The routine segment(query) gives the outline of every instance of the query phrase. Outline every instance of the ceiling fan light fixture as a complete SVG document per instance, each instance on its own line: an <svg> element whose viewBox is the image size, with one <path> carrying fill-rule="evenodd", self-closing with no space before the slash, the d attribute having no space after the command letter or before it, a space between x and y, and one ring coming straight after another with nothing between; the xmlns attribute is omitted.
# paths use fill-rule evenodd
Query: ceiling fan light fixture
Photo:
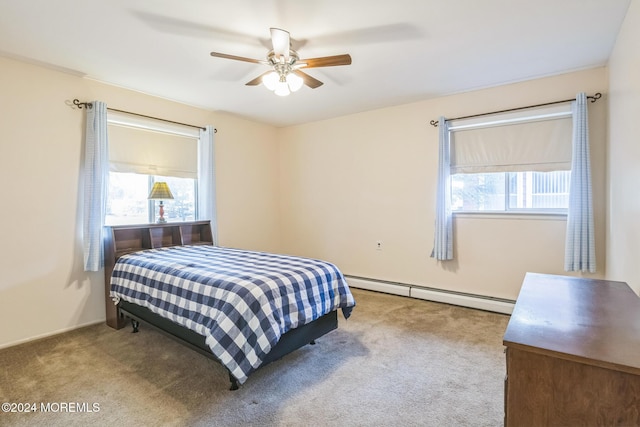
<svg viewBox="0 0 640 427"><path fill-rule="evenodd" d="M288 85L291 92L295 92L299 90L302 86L304 82L302 78L297 75L293 73L289 73L288 75L287 73L286 80Z"/></svg>
<svg viewBox="0 0 640 427"><path fill-rule="evenodd" d="M269 90L274 91L279 81L279 76L277 72L273 71L262 77L262 81L263 83Z"/></svg>
<svg viewBox="0 0 640 427"><path fill-rule="evenodd" d="M279 96L288 96L290 93L289 85L287 84L286 80L282 79L276 84L276 87L274 91L275 94Z"/></svg>

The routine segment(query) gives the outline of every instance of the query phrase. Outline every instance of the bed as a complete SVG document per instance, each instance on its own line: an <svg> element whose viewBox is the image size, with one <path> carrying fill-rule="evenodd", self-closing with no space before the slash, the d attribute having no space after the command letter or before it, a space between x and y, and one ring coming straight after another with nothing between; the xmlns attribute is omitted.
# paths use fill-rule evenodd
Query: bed
<svg viewBox="0 0 640 427"><path fill-rule="evenodd" d="M257 369L307 344L314 344L316 339L337 328L339 311L348 319L355 302L342 273L333 264L320 260L214 246L209 221L193 221L177 223L106 227L104 245L105 267L105 297L108 325L117 329L124 327L126 319L130 319L135 333L141 322L155 328L195 350L218 361L228 370L232 389L236 389Z"/></svg>

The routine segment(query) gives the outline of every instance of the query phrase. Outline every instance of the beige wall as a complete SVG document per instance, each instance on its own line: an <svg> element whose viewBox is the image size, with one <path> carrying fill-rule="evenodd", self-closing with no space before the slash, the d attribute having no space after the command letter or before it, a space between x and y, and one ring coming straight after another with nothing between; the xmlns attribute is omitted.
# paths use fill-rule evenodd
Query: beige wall
<svg viewBox="0 0 640 427"><path fill-rule="evenodd" d="M179 121L216 126L216 159L220 244L227 246L312 256L336 262L347 274L514 299L526 270L562 274L565 220L553 217L458 216L455 222L456 261L442 266L430 258L433 237L435 172L437 164L437 130L427 123L441 115L451 117L574 97L578 91L607 93L607 74L603 68L461 94L282 129L278 129L221 113L207 111L22 62L0 58L0 176L6 184L2 191L3 244L0 248L0 347L103 320L103 273L85 273L82 268L80 210L83 113L64 103L74 98L85 100L101 99L112 107ZM606 103L601 101L589 106L596 209L598 277L605 272L605 167ZM382 241L382 252L375 249L376 240ZM633 146L629 132L626 144Z"/></svg>
<svg viewBox="0 0 640 427"><path fill-rule="evenodd" d="M609 279L625 281L640 294L640 140L640 2L632 1L609 61L609 84L610 88L609 107L609 125L608 185L609 201L607 255L607 275Z"/></svg>
<svg viewBox="0 0 640 427"><path fill-rule="evenodd" d="M456 261L440 264L429 257L432 249L438 144L438 131L428 123L440 116L453 117L517 107L555 100L574 98L578 92L606 94L606 68L591 70L460 94L391 108L387 108L279 130L280 148L281 219L283 226L283 250L290 253L322 258L335 262L346 274L511 299L516 299L524 274L528 271L563 274L564 241L566 222L563 217L485 216L459 215L455 221ZM589 105L593 177L597 236L598 274L592 277L601 277L605 270L605 178L606 100ZM383 242L381 251L375 250L378 239Z"/></svg>
<svg viewBox="0 0 640 427"><path fill-rule="evenodd" d="M0 182L2 182L0 216L2 226L0 254L0 347L103 320L104 316L103 273L85 273L82 268L80 198L84 113L64 103L74 98L105 101L111 107L187 123L212 124L219 130L216 136L216 159L220 243L227 246L273 251L280 250L277 167L278 155L274 128L224 114L214 113L89 80L78 76L0 57Z"/></svg>

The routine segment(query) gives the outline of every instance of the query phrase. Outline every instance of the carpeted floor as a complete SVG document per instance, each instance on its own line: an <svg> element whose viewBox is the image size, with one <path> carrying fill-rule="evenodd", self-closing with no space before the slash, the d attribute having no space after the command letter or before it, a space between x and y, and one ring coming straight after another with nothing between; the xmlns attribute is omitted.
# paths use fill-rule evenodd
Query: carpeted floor
<svg viewBox="0 0 640 427"><path fill-rule="evenodd" d="M11 402L18 404L35 404L36 413L0 413L0 426L68 426L72 425L177 426L497 426L503 425L503 386L505 367L502 340L509 316L355 289L357 305L350 320L340 319L339 329L318 340L317 345L305 347L255 372L238 391L230 391L226 370L215 362L143 326L139 334L131 334L130 327L117 331L100 324L0 351L0 403Z"/></svg>

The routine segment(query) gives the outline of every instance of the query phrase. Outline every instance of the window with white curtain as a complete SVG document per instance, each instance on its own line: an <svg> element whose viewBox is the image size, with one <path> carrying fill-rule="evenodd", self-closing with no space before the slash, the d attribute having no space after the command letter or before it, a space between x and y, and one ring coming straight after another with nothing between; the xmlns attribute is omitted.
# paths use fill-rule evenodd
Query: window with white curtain
<svg viewBox="0 0 640 427"><path fill-rule="evenodd" d="M147 199L154 182L166 181L175 199L164 201L164 215L168 222L196 220L196 210L198 153L197 148L199 134L198 129L127 114L109 111L108 116L109 150L109 188L105 223L109 225L136 224L154 222L158 214L158 203Z"/></svg>
<svg viewBox="0 0 640 427"><path fill-rule="evenodd" d="M566 213L568 206L572 143L572 120L570 104L557 105L454 121L450 123L451 157L451 205L454 212L504 212L553 213Z"/></svg>

